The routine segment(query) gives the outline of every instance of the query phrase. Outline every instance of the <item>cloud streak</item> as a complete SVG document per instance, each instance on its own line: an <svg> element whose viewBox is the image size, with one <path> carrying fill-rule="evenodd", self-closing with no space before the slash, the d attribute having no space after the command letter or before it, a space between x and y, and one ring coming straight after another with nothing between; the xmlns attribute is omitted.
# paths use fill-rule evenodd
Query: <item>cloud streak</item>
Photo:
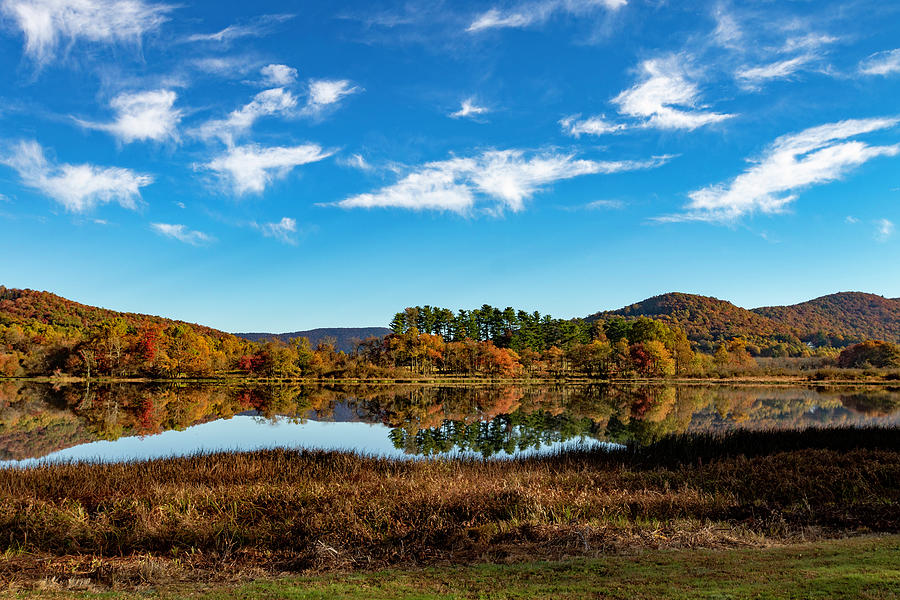
<svg viewBox="0 0 900 600"><path fill-rule="evenodd" d="M328 109L338 104L344 97L363 91L348 80L326 80L313 80L309 82L307 102L300 112L306 116L318 116Z"/></svg>
<svg viewBox="0 0 900 600"><path fill-rule="evenodd" d="M276 239L284 243L295 245L296 243L295 235L297 231L297 225L295 219L287 217L283 217L280 221L271 223L253 223L253 227L260 231L264 236Z"/></svg>
<svg viewBox="0 0 900 600"><path fill-rule="evenodd" d="M280 87L265 90L256 94L252 101L239 109L231 112L227 118L208 121L192 132L195 136L205 140L218 139L230 146L234 144L236 139L248 131L259 118L280 114L289 114L297 105L297 98L289 91Z"/></svg>
<svg viewBox="0 0 900 600"><path fill-rule="evenodd" d="M186 39L187 42L209 42L228 43L237 39L248 37L261 37L271 31L275 25L292 19L296 15L286 14L275 14L271 15L263 15L245 24L239 24L231 25L217 32L205 34L193 34Z"/></svg>
<svg viewBox="0 0 900 600"><path fill-rule="evenodd" d="M727 183L710 186L691 192L684 214L662 217L662 221L677 221L692 220L718 222L728 222L753 213L778 213L795 200L799 191L810 186L838 180L855 168L874 158L882 156L896 156L900 151L900 145L872 146L860 141L850 139L866 133L893 128L900 122L899 118L876 118L872 119L848 120L814 127L801 132L780 137L745 171Z"/></svg>
<svg viewBox="0 0 900 600"><path fill-rule="evenodd" d="M202 232L188 229L185 225L181 224L151 223L151 228L159 234L179 241L191 245L199 245L210 242L214 239Z"/></svg>
<svg viewBox="0 0 900 600"><path fill-rule="evenodd" d="M0 164L4 164L16 170L23 184L38 191L61 204L67 211L79 213L89 211L98 205L115 202L125 208L135 209L141 198L140 189L152 183L153 177L127 169L115 167L103 167L87 164L76 165L68 164L54 164L47 160L40 145L34 141L21 141L13 147L13 151L0 160Z"/></svg>
<svg viewBox="0 0 900 600"><path fill-rule="evenodd" d="M679 130L692 130L731 118L735 115L700 110L698 103L700 99L700 93L696 84L688 79L688 75L677 56L665 59L653 59L644 61L640 66L641 80L632 87L622 92L612 100L617 105L621 114L644 120L641 126L662 129Z"/></svg>
<svg viewBox="0 0 900 600"><path fill-rule="evenodd" d="M177 128L182 118L182 112L173 107L178 95L170 90L156 90L127 94L122 94L116 97L110 102L110 106L116 113L116 119L110 123L97 123L77 121L83 126L93 129L106 131L125 143L140 141L155 141L159 142L177 139Z"/></svg>
<svg viewBox="0 0 900 600"><path fill-rule="evenodd" d="M559 122L564 132L569 135L577 138L583 135L590 135L599 136L626 130L627 126L623 124L609 122L604 115L599 115L580 120L580 115L573 115L563 119Z"/></svg>
<svg viewBox="0 0 900 600"><path fill-rule="evenodd" d="M811 62L817 59L815 55L808 54L771 63L766 65L738 70L735 75L738 81L748 88L756 88L762 83L771 80L788 78L795 73L801 70Z"/></svg>
<svg viewBox="0 0 900 600"><path fill-rule="evenodd" d="M900 48L892 50L878 53L872 55L860 63L859 69L861 73L865 75L886 76L900 73Z"/></svg>
<svg viewBox="0 0 900 600"><path fill-rule="evenodd" d="M307 144L289 147L264 147L253 144L228 148L230 149L202 167L213 172L238 195L245 195L251 193L262 193L269 184L278 179L284 178L297 166L320 161L332 155L334 151L326 151L316 144Z"/></svg>
<svg viewBox="0 0 900 600"><path fill-rule="evenodd" d="M80 41L109 44L126 43L139 43L145 33L155 30L168 20L167 14L175 8L168 5L147 3L140 0L1 0L0 11L16 24L25 37L25 53L38 64L45 64L55 57L59 46L64 43L68 45Z"/></svg>
<svg viewBox="0 0 900 600"><path fill-rule="evenodd" d="M461 118L476 117L479 115L488 113L489 109L485 107L476 105L474 98L470 97L462 101L460 109L448 115L452 118L458 119Z"/></svg>
<svg viewBox="0 0 900 600"><path fill-rule="evenodd" d="M885 242L892 237L895 231L895 226L893 222L884 218L876 221L876 240L880 242Z"/></svg>
<svg viewBox="0 0 900 600"><path fill-rule="evenodd" d="M479 202L488 201L487 211L499 213L506 209L517 213L525 208L525 202L551 183L584 175L625 171L655 167L667 161L669 157L661 157L646 161L598 161L578 159L572 155L548 152L528 157L522 150L491 150L470 158L457 158L427 163L413 170L396 183L372 192L352 196L334 204L344 208L400 208L412 210L435 210L465 214L471 212Z"/></svg>
<svg viewBox="0 0 900 600"><path fill-rule="evenodd" d="M465 30L471 33L475 33L491 29L514 28L523 28L544 23L557 13L573 14L579 16L590 13L600 7L612 11L627 5L627 0L544 0L539 2L524 3L510 10L503 10L496 8L492 8L478 15Z"/></svg>

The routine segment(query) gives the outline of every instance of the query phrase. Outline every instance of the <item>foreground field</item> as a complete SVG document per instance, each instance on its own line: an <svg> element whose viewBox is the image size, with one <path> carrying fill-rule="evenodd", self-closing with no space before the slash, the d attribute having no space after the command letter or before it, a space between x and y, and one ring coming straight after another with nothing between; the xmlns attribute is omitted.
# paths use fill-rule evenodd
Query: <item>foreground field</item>
<svg viewBox="0 0 900 600"><path fill-rule="evenodd" d="M900 436L895 428L788 432L737 432L724 437L704 435L666 437L653 446L615 451L572 451L552 456L504 461L458 460L409 461L366 458L350 454L280 450L201 456L112 465L59 465L0 472L0 583L6 587L33 587L46 580L75 581L115 589L172 581L235 582L284 573L340 572L488 562L508 563L576 557L597 558L620 553L659 549L760 547L841 537L851 533L900 533Z"/></svg>
<svg viewBox="0 0 900 600"><path fill-rule="evenodd" d="M900 597L900 536L854 538L781 547L719 550L658 550L598 558L508 565L484 564L475 566L396 570L356 574L345 573L275 579L240 585L200 586L196 584L162 584L135 592L103 593L103 599L158 598L162 600L186 597L207 600L271 598L357 600L419 600L549 598L561 600L591 598L632 600L706 598L728 599L749 598L784 599L894 599ZM64 591L72 580L44 580L41 591L21 592L9 591L7 596L23 598L83 598L102 597L88 591Z"/></svg>

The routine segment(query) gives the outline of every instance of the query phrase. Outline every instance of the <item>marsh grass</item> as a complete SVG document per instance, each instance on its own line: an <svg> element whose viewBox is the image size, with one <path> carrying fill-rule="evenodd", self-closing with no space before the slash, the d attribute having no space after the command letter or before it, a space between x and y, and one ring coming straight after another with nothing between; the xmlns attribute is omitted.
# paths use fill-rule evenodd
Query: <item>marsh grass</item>
<svg viewBox="0 0 900 600"><path fill-rule="evenodd" d="M364 457L348 453L282 450L202 455L122 464L59 464L0 471L0 578L6 583L41 579L88 579L106 585L133 585L169 579L229 579L253 572L372 569L388 566L428 565L606 555L636 548L723 547L756 546L858 532L900 532L900 435L897 429L840 429L671 436L653 445L612 450L572 450L549 455L499 461L470 458L414 461Z"/></svg>

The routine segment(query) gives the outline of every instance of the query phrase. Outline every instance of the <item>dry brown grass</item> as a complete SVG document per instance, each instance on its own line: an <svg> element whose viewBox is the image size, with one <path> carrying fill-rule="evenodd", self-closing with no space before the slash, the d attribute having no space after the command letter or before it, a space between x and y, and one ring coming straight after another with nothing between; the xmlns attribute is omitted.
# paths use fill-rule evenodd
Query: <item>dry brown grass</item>
<svg viewBox="0 0 900 600"><path fill-rule="evenodd" d="M495 561L601 554L639 548L759 545L861 531L900 532L900 437L895 429L863 432L744 433L732 438L684 437L641 450L570 452L550 457L503 461L465 460L405 461L365 458L349 454L282 450L201 456L112 465L55 465L0 473L0 581L94 582L105 585L134 585L163 580L240 578L249 573Z"/></svg>

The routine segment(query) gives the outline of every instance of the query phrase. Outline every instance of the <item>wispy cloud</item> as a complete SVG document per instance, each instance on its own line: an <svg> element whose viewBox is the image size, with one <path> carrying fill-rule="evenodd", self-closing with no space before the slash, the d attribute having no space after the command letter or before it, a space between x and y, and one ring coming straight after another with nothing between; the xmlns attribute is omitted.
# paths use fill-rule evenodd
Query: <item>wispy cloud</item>
<svg viewBox="0 0 900 600"><path fill-rule="evenodd" d="M272 14L270 15L262 15L245 24L239 24L231 25L219 31L205 34L194 34L188 37L185 41L192 42L213 42L228 43L237 39L248 37L260 37L268 33L277 25L293 18L296 15L286 14Z"/></svg>
<svg viewBox="0 0 900 600"><path fill-rule="evenodd" d="M113 167L103 167L87 164L76 165L66 164L54 164L48 161L41 146L36 141L21 141L13 146L12 151L0 159L0 164L4 164L16 170L24 185L37 190L61 204L69 212L85 212L100 204L115 202L126 208L135 209L140 199L140 189L152 183L153 179L150 175L140 174L128 169Z"/></svg>
<svg viewBox="0 0 900 600"><path fill-rule="evenodd" d="M199 71L209 74L229 78L241 78L259 67L260 61L255 57L247 55L238 55L236 56L220 56L202 57L190 60L188 64Z"/></svg>
<svg viewBox="0 0 900 600"><path fill-rule="evenodd" d="M296 244L295 235L297 231L297 225L295 219L287 217L283 217L280 221L271 223L253 223L253 227L260 231L266 237L270 237L292 245Z"/></svg>
<svg viewBox="0 0 900 600"><path fill-rule="evenodd" d="M348 80L322 80L311 80L309 84L307 102L301 111L301 114L311 116L319 116L327 109L336 105L345 97L363 91Z"/></svg>
<svg viewBox="0 0 900 600"><path fill-rule="evenodd" d="M859 66L859 70L862 74L869 75L876 75L885 76L900 73L900 48L892 50L876 53L861 62Z"/></svg>
<svg viewBox="0 0 900 600"><path fill-rule="evenodd" d="M895 226L893 222L884 218L876 221L876 231L875 236L877 241L881 242L885 242L892 237L895 231Z"/></svg>
<svg viewBox="0 0 900 600"><path fill-rule="evenodd" d="M349 156L337 159L337 162L342 165L363 171L372 171L375 169L360 153L356 153Z"/></svg>
<svg viewBox="0 0 900 600"><path fill-rule="evenodd" d="M279 64L270 64L265 66L260 70L263 77L263 84L274 87L293 85L297 78L298 70L287 65Z"/></svg>
<svg viewBox="0 0 900 600"><path fill-rule="evenodd" d="M208 121L196 129L192 133L199 138L207 140L217 138L227 145L233 145L236 139L251 128L258 119L265 116L288 113L297 106L297 99L290 91L278 87L258 92L250 103L230 113L226 119L216 119Z"/></svg>
<svg viewBox="0 0 900 600"><path fill-rule="evenodd" d="M570 154L548 152L528 157L522 150L491 150L470 158L455 158L425 164L415 169L396 183L373 192L352 196L336 203L342 208L394 207L415 210L431 210L448 211L463 214L470 212L479 200L486 200L491 204L486 209L497 213L507 209L516 212L523 210L526 202L545 186L554 182L588 174L609 173L655 167L665 162L669 157L661 157L646 161L598 161L579 159Z"/></svg>
<svg viewBox="0 0 900 600"><path fill-rule="evenodd" d="M167 20L167 14L175 8L171 5L146 3L140 0L1 0L0 11L16 24L25 36L25 53L39 64L45 64L55 57L59 46L63 44L67 47L79 41L111 44L116 43L139 43L144 34L157 28Z"/></svg>
<svg viewBox="0 0 900 600"><path fill-rule="evenodd" d="M599 136L624 130L628 127L625 124L613 123L606 119L605 115L599 115L580 120L580 115L572 115L563 119L559 122L564 132L573 137L579 137L585 134Z"/></svg>
<svg viewBox="0 0 900 600"><path fill-rule="evenodd" d="M565 13L577 15L587 14L599 8L610 10L615 10L626 5L628 0L544 0L528 3L523 3L509 10L502 10L498 8L492 8L482 13L475 18L466 30L473 33L491 29L506 28L523 28L544 23L557 13Z"/></svg>
<svg viewBox="0 0 900 600"><path fill-rule="evenodd" d="M713 33L713 39L719 45L727 48L740 49L744 37L744 33L738 21L732 13L728 10L724 4L720 3L715 9L714 16L716 23L716 27Z"/></svg>
<svg viewBox="0 0 900 600"><path fill-rule="evenodd" d="M460 109L448 115L452 118L461 118L476 117L482 114L488 113L489 109L486 107L477 105L474 98L470 97L462 101Z"/></svg>
<svg viewBox="0 0 900 600"><path fill-rule="evenodd" d="M666 221L693 220L727 222L755 212L776 213L795 200L798 191L812 185L830 182L841 178L853 168L879 156L896 156L900 151L900 145L872 146L860 141L844 141L863 134L895 127L900 120L895 117L844 121L823 125L778 138L750 168L727 183L706 187L690 193L685 213L661 218Z"/></svg>
<svg viewBox="0 0 900 600"><path fill-rule="evenodd" d="M618 210L624 208L625 204L619 200L612 200L602 199L590 202L584 205L584 208L588 210Z"/></svg>
<svg viewBox="0 0 900 600"><path fill-rule="evenodd" d="M110 106L116 113L116 119L110 123L96 123L78 120L81 125L90 128L109 132L124 143L146 140L162 142L171 139L177 139L177 127L182 117L182 112L173 107L178 94L170 90L157 90L119 95L110 102Z"/></svg>
<svg viewBox="0 0 900 600"><path fill-rule="evenodd" d="M703 126L720 122L735 116L702 110L703 106L697 106L701 96L697 85L689 79L680 57L674 56L669 58L645 60L640 66L641 78L640 82L616 96L612 101L619 106L620 113L632 117L645 119L641 125L662 129L676 129L693 130Z"/></svg>
<svg viewBox="0 0 900 600"><path fill-rule="evenodd" d="M334 151L326 151L316 144L307 144L289 147L267 147L251 144L229 148L224 154L203 166L207 169L214 172L239 195L250 193L262 193L268 184L277 179L286 177L293 168L305 164L320 161L332 155Z"/></svg>
<svg viewBox="0 0 900 600"><path fill-rule="evenodd" d="M815 55L807 54L792 58L778 61L764 65L750 68L744 68L737 71L735 77L746 87L753 89L757 88L761 83L771 80L778 79L786 79L802 69L810 63L817 59Z"/></svg>
<svg viewBox="0 0 900 600"><path fill-rule="evenodd" d="M199 245L213 241L213 238L202 232L188 229L185 225L181 224L151 223L151 228L159 234L191 245Z"/></svg>

